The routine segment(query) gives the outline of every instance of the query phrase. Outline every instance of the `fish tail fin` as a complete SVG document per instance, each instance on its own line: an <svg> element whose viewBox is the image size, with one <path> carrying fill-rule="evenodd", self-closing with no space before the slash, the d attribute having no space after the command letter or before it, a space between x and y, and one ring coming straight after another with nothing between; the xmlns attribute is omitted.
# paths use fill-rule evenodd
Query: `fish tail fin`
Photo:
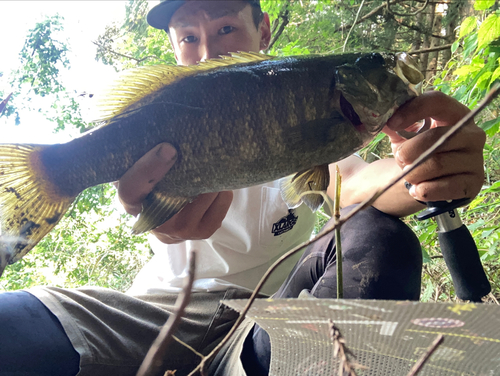
<svg viewBox="0 0 500 376"><path fill-rule="evenodd" d="M0 273L4 270L6 265L16 262L35 246L48 232L52 230L68 209L75 197L61 197L46 175L43 164L40 158L40 152L49 147L48 145L10 145L0 145Z"/></svg>

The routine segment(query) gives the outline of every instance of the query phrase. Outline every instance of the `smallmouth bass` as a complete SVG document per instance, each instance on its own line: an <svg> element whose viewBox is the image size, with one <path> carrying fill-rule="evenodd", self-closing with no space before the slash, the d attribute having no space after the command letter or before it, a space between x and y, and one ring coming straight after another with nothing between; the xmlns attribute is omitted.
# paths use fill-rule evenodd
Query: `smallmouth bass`
<svg viewBox="0 0 500 376"><path fill-rule="evenodd" d="M79 193L89 187L117 180L141 157L159 143L168 142L176 148L179 157L173 167L144 200L142 211L133 231L139 233L151 230L165 222L201 193L239 189L297 174L284 180L281 185L284 200L291 208L305 203L315 211L324 202L320 195L302 192L326 190L329 181L328 164L346 157L367 144L382 128L398 107L416 95L413 85L422 80L421 75L404 54L353 54L275 58L255 53L239 53L220 59L210 60L195 66L146 66L129 71L112 89L105 105L108 111L101 126L68 143L51 145L0 144L0 275L7 264L17 261L31 249L56 225Z"/></svg>

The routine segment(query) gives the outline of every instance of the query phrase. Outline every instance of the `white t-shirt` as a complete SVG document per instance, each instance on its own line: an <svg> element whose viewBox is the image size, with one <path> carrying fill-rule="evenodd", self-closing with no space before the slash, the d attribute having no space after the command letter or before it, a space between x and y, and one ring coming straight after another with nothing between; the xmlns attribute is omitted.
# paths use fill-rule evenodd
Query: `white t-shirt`
<svg viewBox="0 0 500 376"><path fill-rule="evenodd" d="M150 236L150 244L155 254L147 265L141 270L128 293L135 295L164 291L173 292L180 291L186 271L189 251L194 248L197 252L196 280L193 287L193 291L219 291L231 286L252 290L265 272L281 255L300 243L309 239L314 226L315 216L307 206L303 205L290 211L281 198L278 181L234 191L233 201L221 227L209 239L183 242L179 244L167 245L160 242L154 236ZM302 251L287 260L271 275L261 292L270 295L278 289L300 257Z"/></svg>

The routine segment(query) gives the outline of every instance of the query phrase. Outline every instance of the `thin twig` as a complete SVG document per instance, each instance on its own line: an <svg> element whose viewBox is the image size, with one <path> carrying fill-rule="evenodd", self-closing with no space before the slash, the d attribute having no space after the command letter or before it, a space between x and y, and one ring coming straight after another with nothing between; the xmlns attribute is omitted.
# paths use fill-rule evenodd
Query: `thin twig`
<svg viewBox="0 0 500 376"><path fill-rule="evenodd" d="M0 104L0 115L1 115L6 107L8 102L13 94L14 93L10 93Z"/></svg>
<svg viewBox="0 0 500 376"><path fill-rule="evenodd" d="M342 335L339 328L335 326L334 322L329 318L328 323L330 332L330 336L333 342L333 357L339 359L339 364L338 375L343 376L345 372L349 376L357 376L355 369L367 369L368 367L357 363L349 359L350 356L355 357L351 350L346 346L344 337Z"/></svg>
<svg viewBox="0 0 500 376"><path fill-rule="evenodd" d="M289 7L289 2L285 5L285 9L281 11L276 20L282 19L282 21L276 33L272 33L273 36L268 47L264 50L264 53L268 53L279 38L288 24L290 20L289 12L288 5ZM276 24L273 23L273 26L276 27Z"/></svg>
<svg viewBox="0 0 500 376"><path fill-rule="evenodd" d="M346 47L347 43L352 31L357 23L361 10L365 2L365 0L362 0L362 1L359 7L352 27L350 28L345 40L343 47L343 52L345 52ZM388 1L390 0L386 0Z"/></svg>
<svg viewBox="0 0 500 376"><path fill-rule="evenodd" d="M420 34L424 34L435 38L442 39L446 39L449 37L447 36L443 36L431 33L433 32L431 31L427 31L417 26L413 25L410 24L404 21L404 19L400 19L394 18L395 21L402 26L403 26L411 30L413 30L419 32Z"/></svg>
<svg viewBox="0 0 500 376"><path fill-rule="evenodd" d="M423 367L425 363L434 352L441 343L443 342L444 338L442 334L439 334L427 350L412 368L408 374L407 376L414 376L418 374L421 370Z"/></svg>
<svg viewBox="0 0 500 376"><path fill-rule="evenodd" d="M403 16L412 16L417 15L417 14L422 12L426 8L429 3L429 0L426 0L423 6L415 11L413 12L405 13L401 13L393 11L390 7L390 2L391 1L387 0L386 4L386 8L388 12L394 15Z"/></svg>
<svg viewBox="0 0 500 376"><path fill-rule="evenodd" d="M195 251L191 251L189 257L189 263L188 274L184 282L183 289L177 298L173 313L162 328L158 336L148 351L137 373L137 376L150 376L163 375L165 372L165 362L168 361L167 351L169 345L173 339L173 334L177 328L184 313L184 311L190 299L192 286L193 285L196 259Z"/></svg>
<svg viewBox="0 0 500 376"><path fill-rule="evenodd" d="M337 299L343 299L343 278L342 261L342 257L341 238L340 227L335 228L336 257L337 275ZM336 165L335 193L334 210L334 221L337 222L340 218L340 205L341 183L341 177L338 165Z"/></svg>
<svg viewBox="0 0 500 376"><path fill-rule="evenodd" d="M337 226L341 226L347 221L360 211L365 209L370 206L386 191L392 187L421 164L445 142L459 130L463 126L471 120L488 104L497 96L500 89L500 84L497 84L474 109L453 126L425 152L410 165L402 173L361 203L344 217L340 218L338 222L328 226L325 226L317 236L295 247L280 257L265 273L257 285L235 323L223 340L205 358L188 376L194 375L200 370L204 369L206 365L218 352L227 342L240 325L260 291L262 287L274 270L285 260L299 251L322 238L334 230Z"/></svg>
<svg viewBox="0 0 500 376"><path fill-rule="evenodd" d="M488 295L497 305L500 305L500 303L499 302L493 294L493 293L490 292Z"/></svg>
<svg viewBox="0 0 500 376"><path fill-rule="evenodd" d="M386 3L381 5L375 8L364 16L362 17L356 22L352 24L339 27L334 31L336 32L340 32L345 30L350 29L354 26L365 21L367 19L375 15L386 7ZM403 0L394 0L396 1L391 1L391 5L399 2Z"/></svg>
<svg viewBox="0 0 500 376"><path fill-rule="evenodd" d="M453 44L448 44L444 45L435 47L417 50L408 52L408 54L412 55L417 54L426 53L430 52L439 51L451 48Z"/></svg>
<svg viewBox="0 0 500 376"><path fill-rule="evenodd" d="M126 58L132 60L133 60L138 64L148 59L154 59L167 63L169 63L165 60L161 59L158 57L153 55L149 55L145 57L139 59L132 56L123 54L115 51L110 48L103 45L95 41L92 41L92 43L101 48L115 55Z"/></svg>

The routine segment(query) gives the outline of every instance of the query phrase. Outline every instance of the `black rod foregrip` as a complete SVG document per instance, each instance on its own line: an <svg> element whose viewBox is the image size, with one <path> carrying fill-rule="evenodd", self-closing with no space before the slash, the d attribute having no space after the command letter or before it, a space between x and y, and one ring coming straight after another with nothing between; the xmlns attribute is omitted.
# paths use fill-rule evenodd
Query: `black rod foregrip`
<svg viewBox="0 0 500 376"><path fill-rule="evenodd" d="M456 294L460 299L478 302L491 291L491 286L489 282L482 266L477 248L471 234L465 225L450 231L438 233L439 241L443 256L452 278Z"/></svg>

